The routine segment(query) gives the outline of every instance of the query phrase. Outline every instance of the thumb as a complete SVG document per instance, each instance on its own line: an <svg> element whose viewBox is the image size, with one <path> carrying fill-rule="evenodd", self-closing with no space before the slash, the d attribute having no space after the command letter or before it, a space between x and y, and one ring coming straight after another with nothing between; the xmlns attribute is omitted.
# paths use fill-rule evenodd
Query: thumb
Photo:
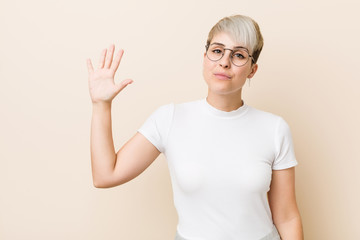
<svg viewBox="0 0 360 240"><path fill-rule="evenodd" d="M131 79L126 79L121 82L117 84L116 83L117 93L124 89L127 85L133 83L133 80Z"/></svg>

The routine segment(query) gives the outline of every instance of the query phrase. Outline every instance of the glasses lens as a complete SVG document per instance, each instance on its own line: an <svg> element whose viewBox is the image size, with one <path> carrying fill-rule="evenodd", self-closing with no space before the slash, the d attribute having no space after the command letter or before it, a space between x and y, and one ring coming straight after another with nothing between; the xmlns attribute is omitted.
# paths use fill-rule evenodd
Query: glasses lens
<svg viewBox="0 0 360 240"><path fill-rule="evenodd" d="M224 54L224 50L223 48L216 45L211 45L213 46L210 46L207 52L207 55L209 59L213 61L217 61L221 59Z"/></svg>
<svg viewBox="0 0 360 240"><path fill-rule="evenodd" d="M245 65L248 61L249 59L249 55L247 51L243 49L237 49L236 51L235 49L232 55L232 61L234 65L239 66Z"/></svg>
<svg viewBox="0 0 360 240"><path fill-rule="evenodd" d="M245 65L249 59L249 53L244 49L240 49L242 48L238 49L234 49L231 54L231 60L234 65L239 66ZM222 46L214 45L210 45L207 52L207 56L210 60L214 61L217 61L221 59L225 53L224 54L225 50Z"/></svg>

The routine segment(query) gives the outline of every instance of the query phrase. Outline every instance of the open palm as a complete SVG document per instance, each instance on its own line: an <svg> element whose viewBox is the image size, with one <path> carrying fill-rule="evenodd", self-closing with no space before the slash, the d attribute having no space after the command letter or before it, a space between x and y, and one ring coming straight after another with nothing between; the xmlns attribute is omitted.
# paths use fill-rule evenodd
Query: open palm
<svg viewBox="0 0 360 240"><path fill-rule="evenodd" d="M94 70L90 59L87 59L87 66L89 75L88 80L90 96L93 103L106 102L111 102L119 92L129 84L133 82L131 79L124 80L118 84L115 84L114 77L119 65L124 52L123 50L119 50L116 55L114 59L113 58L115 47L114 45L110 45L109 49L104 49L101 54L98 68Z"/></svg>

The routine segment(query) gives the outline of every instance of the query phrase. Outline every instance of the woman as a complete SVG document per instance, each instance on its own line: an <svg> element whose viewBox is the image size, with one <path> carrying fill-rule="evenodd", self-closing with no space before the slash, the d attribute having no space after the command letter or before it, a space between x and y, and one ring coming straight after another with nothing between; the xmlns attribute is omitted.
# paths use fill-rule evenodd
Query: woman
<svg viewBox="0 0 360 240"><path fill-rule="evenodd" d="M208 87L208 97L199 100L180 104L169 104L159 107L145 122L135 135L115 154L113 143L111 125L111 103L113 98L133 80L126 79L118 85L114 84L114 75L119 65L123 53L120 49L113 60L114 46L102 52L98 69L94 69L88 58L89 85L93 108L91 131L91 155L93 180L95 187L104 188L117 186L127 182L139 175L162 153L166 156L171 176L175 205L179 218L176 236L177 240L201 239L206 240L240 240L276 239L291 240L303 239L301 219L296 203L294 178L296 161L290 131L286 122L279 116L253 108L244 103L241 93L243 85L254 76L258 68L257 61L263 46L263 39L257 23L247 16L235 15L220 20L211 30L208 37L203 63L203 75Z"/></svg>

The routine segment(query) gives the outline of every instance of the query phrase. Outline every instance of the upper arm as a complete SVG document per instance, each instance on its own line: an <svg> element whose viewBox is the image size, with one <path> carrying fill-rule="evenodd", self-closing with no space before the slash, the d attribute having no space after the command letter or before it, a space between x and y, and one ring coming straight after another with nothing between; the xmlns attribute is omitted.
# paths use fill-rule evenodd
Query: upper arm
<svg viewBox="0 0 360 240"><path fill-rule="evenodd" d="M144 137L141 133L138 132L120 148L116 155L116 160L114 170L112 174L109 178L104 187L111 187L115 186L120 185L129 181L136 177L140 174L159 156L160 152L151 142Z"/></svg>
<svg viewBox="0 0 360 240"><path fill-rule="evenodd" d="M273 218L274 223L277 224L288 220L299 214L296 201L295 190L295 167L285 169L281 170L273 170L272 175L272 179L270 187L270 191L268 193L268 197L269 203Z"/></svg>

